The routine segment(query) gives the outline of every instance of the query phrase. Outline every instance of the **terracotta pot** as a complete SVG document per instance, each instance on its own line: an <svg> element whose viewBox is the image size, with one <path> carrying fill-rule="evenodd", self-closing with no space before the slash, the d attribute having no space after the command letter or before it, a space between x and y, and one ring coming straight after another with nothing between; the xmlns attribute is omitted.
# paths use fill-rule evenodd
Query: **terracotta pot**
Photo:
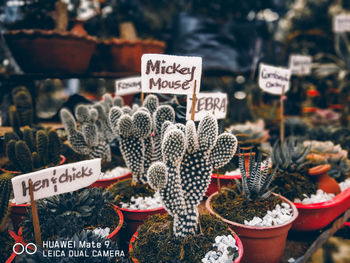
<svg viewBox="0 0 350 263"><path fill-rule="evenodd" d="M97 180L95 183L91 184L88 188L94 188L92 187L101 188L106 188L111 185L121 180L127 179L132 177L132 174L130 173L128 173L122 176L113 178Z"/></svg>
<svg viewBox="0 0 350 263"><path fill-rule="evenodd" d="M242 243L240 239L236 234L236 233L231 230L233 229L229 229L231 232L236 241L236 246L237 244L239 256L232 262L235 263L239 263L241 260L243 256L243 252L244 252ZM133 235L130 241L129 246L129 253L130 255L133 250L133 245L138 235L138 234L137 230ZM139 263L138 259L132 258L132 261L135 263Z"/></svg>
<svg viewBox="0 0 350 263"><path fill-rule="evenodd" d="M131 236L136 232L138 227L143 224L143 222L151 216L157 214L162 214L166 213L166 210L162 207L158 208L145 210L139 210L123 208L118 208L122 211L126 225L126 229L125 238L130 239ZM127 180L132 180L129 178L121 180L107 187L107 191L108 190L114 186L114 185Z"/></svg>
<svg viewBox="0 0 350 263"><path fill-rule="evenodd" d="M297 219L293 224L292 229L296 231L313 231L321 229L327 226L345 211L350 208L350 188L337 195L333 199L326 202L305 205L298 203L294 203L300 213Z"/></svg>
<svg viewBox="0 0 350 263"><path fill-rule="evenodd" d="M90 36L79 36L68 32L64 33L42 30L15 30L13 31L8 31L4 34L7 44L11 51L15 59L23 71L31 73L84 73L88 68L92 56L95 50L97 43L97 39Z"/></svg>
<svg viewBox="0 0 350 263"><path fill-rule="evenodd" d="M281 260L285 246L288 232L298 215L298 212L295 206L292 202L285 198L276 194L275 195L280 197L285 202L289 204L293 210L293 217L289 222L282 225L269 227L264 227L248 226L228 220L222 217L213 210L210 204L212 198L219 193L215 193L209 197L206 202L206 207L208 211L230 225L231 228L237 233L243 244L245 252L242 262L253 263L277 263Z"/></svg>
<svg viewBox="0 0 350 263"><path fill-rule="evenodd" d="M141 72L141 56L146 53L163 53L165 49L165 43L160 41L152 40L131 40L119 39L115 38L111 40L105 40L98 46L99 52L98 52L102 59L107 70L111 72L133 72L131 73Z"/></svg>
<svg viewBox="0 0 350 263"><path fill-rule="evenodd" d="M78 36L84 36L88 35L88 34L84 28L84 25L85 21L80 20L76 19L73 27L70 31L72 33Z"/></svg>
<svg viewBox="0 0 350 263"><path fill-rule="evenodd" d="M217 178L217 174L212 174L210 183L206 193L205 196L207 196L207 197L214 193L218 191L218 185ZM227 186L230 183L234 182L234 179L240 179L241 177L241 175L219 175L220 181L220 186L223 187Z"/></svg>
<svg viewBox="0 0 350 263"><path fill-rule="evenodd" d="M328 171L332 168L330 164L323 164L325 165L320 165L309 169L309 175L317 178L317 182L319 185L319 187L317 187L327 193L331 193L338 194L341 192L339 185L336 180L328 175Z"/></svg>

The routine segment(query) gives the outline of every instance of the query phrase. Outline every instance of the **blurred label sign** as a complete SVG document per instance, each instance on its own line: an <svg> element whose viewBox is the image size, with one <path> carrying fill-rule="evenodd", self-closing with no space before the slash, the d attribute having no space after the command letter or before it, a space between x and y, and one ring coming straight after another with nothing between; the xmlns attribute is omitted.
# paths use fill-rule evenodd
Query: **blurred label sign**
<svg viewBox="0 0 350 263"><path fill-rule="evenodd" d="M228 100L226 93L200 93L196 95L195 112L195 121L200 121L208 112L213 114L218 119L223 119L226 117ZM190 120L191 118L193 94L187 96L187 101L186 120Z"/></svg>
<svg viewBox="0 0 350 263"><path fill-rule="evenodd" d="M65 165L44 169L39 171L17 176L12 179L12 183L16 204L21 204L30 202L29 184L29 180L32 180L34 191L34 199L36 200L60 194L68 192L75 191L88 186L95 182L99 178L101 171L101 159L93 159Z"/></svg>
<svg viewBox="0 0 350 263"><path fill-rule="evenodd" d="M139 93L141 92L141 77L129 77L131 78L126 78L120 79L115 82L116 84L116 90L115 94L120 96Z"/></svg>
<svg viewBox="0 0 350 263"><path fill-rule="evenodd" d="M312 57L307 55L291 55L289 58L289 69L290 69L292 74L295 75L302 76L309 75L311 74L312 62Z"/></svg>
<svg viewBox="0 0 350 263"><path fill-rule="evenodd" d="M171 55L153 54L144 54L141 59L142 92L147 93L183 94L193 94L195 80L196 82L196 93L198 93L200 89L200 84L202 69L202 57L175 56Z"/></svg>
<svg viewBox="0 0 350 263"><path fill-rule="evenodd" d="M290 84L291 70L289 69L278 67L271 66L261 63L259 69L259 84L260 88L266 92L267 92L274 95L281 95L284 87L284 92L286 93L289 89Z"/></svg>
<svg viewBox="0 0 350 263"><path fill-rule="evenodd" d="M339 14L341 15L336 15L333 19L333 31L336 32L350 32L350 14Z"/></svg>

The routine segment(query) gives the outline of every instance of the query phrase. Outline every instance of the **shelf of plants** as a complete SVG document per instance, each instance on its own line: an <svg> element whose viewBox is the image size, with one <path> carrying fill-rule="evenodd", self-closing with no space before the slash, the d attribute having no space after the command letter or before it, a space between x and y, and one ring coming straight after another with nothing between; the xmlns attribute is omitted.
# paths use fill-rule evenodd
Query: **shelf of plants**
<svg viewBox="0 0 350 263"><path fill-rule="evenodd" d="M0 43L0 124L3 117L7 126L0 126L0 262L293 263L315 262L313 257L334 235L349 249L348 233L350 220L350 5L346 1L245 1L244 7L236 1L187 1L186 5L172 1L5 1L0 10L8 10L0 19L5 27ZM69 105L70 99L52 117L56 121L50 124L37 123L36 107L37 92L47 79L56 79L61 86L65 85L64 79L109 79L114 92L106 92L97 99L78 98L86 102ZM15 14L14 19L1 20L10 14Z"/></svg>

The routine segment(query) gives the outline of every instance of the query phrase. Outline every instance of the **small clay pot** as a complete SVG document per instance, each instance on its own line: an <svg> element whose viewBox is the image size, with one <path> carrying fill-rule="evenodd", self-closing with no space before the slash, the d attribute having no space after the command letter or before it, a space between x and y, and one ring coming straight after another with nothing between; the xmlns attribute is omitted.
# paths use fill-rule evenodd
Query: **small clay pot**
<svg viewBox="0 0 350 263"><path fill-rule="evenodd" d="M288 232L298 215L298 211L293 203L284 197L274 194L284 201L289 204L293 211L293 216L290 221L281 225L273 226L269 227L249 226L231 221L222 217L211 208L211 199L219 193L217 191L206 200L206 208L209 212L228 224L233 231L237 233L243 244L245 252L241 262L252 263L279 263L281 260L285 246Z"/></svg>
<svg viewBox="0 0 350 263"><path fill-rule="evenodd" d="M330 164L323 164L325 165L320 165L309 169L309 175L315 177L319 186L318 188L322 190L327 193L331 193L338 194L341 192L339 185L336 180L332 178L328 175L328 171L332 168Z"/></svg>

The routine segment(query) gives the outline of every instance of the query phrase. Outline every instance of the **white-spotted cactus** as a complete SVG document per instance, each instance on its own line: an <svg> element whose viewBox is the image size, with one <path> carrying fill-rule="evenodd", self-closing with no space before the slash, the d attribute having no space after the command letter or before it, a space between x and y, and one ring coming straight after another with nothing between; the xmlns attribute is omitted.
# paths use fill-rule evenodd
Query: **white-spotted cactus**
<svg viewBox="0 0 350 263"><path fill-rule="evenodd" d="M62 109L60 113L61 120L68 135L68 140L71 146L74 151L80 154L87 155L91 158L101 158L106 161L111 161L111 152L109 142L106 138L105 133L101 132L101 127L99 128L98 124L101 125L101 123L106 122L105 118L100 118L101 111L103 111L102 106L95 107L91 107L86 105L78 105L75 111L75 114L78 122L80 123L79 128L78 127L74 117L67 109Z"/></svg>
<svg viewBox="0 0 350 263"><path fill-rule="evenodd" d="M230 161L235 153L237 148L237 140L235 136L228 133L224 133L218 136L218 127L216 119L209 114L200 121L197 131L193 121L188 121L186 126L173 125L168 122L164 123L161 149L162 151L162 162L155 162L149 169L147 175L150 186L159 192L163 200L165 208L174 220L174 234L179 237L183 237L189 234L195 234L198 230L198 206L204 195L209 185L213 169L218 169Z"/></svg>

